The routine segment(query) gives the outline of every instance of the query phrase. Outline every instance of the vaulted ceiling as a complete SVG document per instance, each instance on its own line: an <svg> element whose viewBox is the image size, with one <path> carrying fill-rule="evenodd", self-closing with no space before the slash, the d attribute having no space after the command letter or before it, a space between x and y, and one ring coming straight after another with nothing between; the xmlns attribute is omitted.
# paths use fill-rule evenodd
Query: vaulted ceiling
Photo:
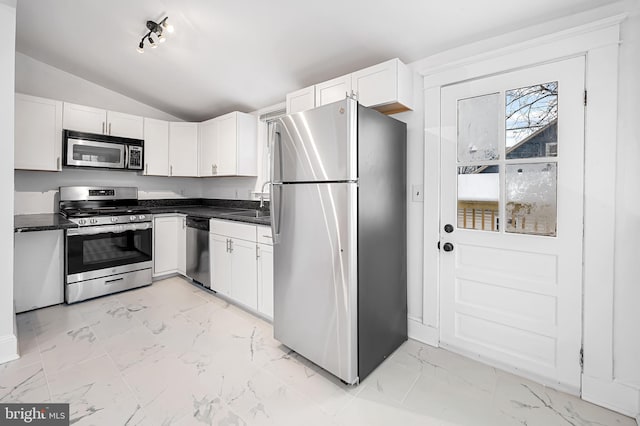
<svg viewBox="0 0 640 426"><path fill-rule="evenodd" d="M537 0L533 1L473 0L430 1L426 0L317 0L17 0L17 50L29 56L184 119L201 120L234 110L251 111L284 101L285 93L395 57L409 63L449 48L608 4L612 0ZM156 21L167 15L176 30L157 48L138 53L136 47L144 34L146 20Z"/></svg>

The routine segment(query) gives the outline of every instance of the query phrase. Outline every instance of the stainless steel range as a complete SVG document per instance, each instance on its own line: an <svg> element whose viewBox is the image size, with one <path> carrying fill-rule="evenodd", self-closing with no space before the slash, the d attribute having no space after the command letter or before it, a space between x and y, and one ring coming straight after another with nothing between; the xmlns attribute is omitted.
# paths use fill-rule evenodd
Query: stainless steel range
<svg viewBox="0 0 640 426"><path fill-rule="evenodd" d="M152 216L148 210L138 205L137 188L131 187L60 187L60 213L80 227L66 230L65 259L65 302L72 303L151 284L152 280Z"/></svg>

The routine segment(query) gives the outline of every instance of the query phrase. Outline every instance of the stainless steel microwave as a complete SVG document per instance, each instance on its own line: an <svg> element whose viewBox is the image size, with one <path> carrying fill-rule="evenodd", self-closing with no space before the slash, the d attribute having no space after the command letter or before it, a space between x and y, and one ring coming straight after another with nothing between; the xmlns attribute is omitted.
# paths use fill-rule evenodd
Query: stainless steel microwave
<svg viewBox="0 0 640 426"><path fill-rule="evenodd" d="M67 167L88 167L97 168L143 170L143 155L144 141L142 140L79 132L70 130L63 130L63 164Z"/></svg>

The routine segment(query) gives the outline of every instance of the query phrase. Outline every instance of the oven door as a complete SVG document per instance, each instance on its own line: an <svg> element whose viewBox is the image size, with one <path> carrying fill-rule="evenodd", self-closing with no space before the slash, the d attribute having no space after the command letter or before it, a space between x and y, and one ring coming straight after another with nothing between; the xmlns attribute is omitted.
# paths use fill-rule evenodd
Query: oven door
<svg viewBox="0 0 640 426"><path fill-rule="evenodd" d="M125 168L125 159L126 145L115 143L101 142L89 140L68 138L66 144L66 166L73 166L95 167L106 168Z"/></svg>
<svg viewBox="0 0 640 426"><path fill-rule="evenodd" d="M139 223L136 224L99 226L71 229L67 230L66 245L66 270L67 284L117 274L152 268L152 223Z"/></svg>

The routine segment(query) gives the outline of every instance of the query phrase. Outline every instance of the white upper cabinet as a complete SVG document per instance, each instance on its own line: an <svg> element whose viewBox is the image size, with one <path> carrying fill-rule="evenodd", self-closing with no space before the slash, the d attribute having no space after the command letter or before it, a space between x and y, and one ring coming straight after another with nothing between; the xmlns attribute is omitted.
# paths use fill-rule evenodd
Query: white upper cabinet
<svg viewBox="0 0 640 426"><path fill-rule="evenodd" d="M217 124L217 157L218 163L217 167L218 175L228 176L237 174L237 156L238 140L237 128L238 122L236 113L231 113L216 118Z"/></svg>
<svg viewBox="0 0 640 426"><path fill-rule="evenodd" d="M385 114L391 114L413 109L412 73L406 65L396 58L374 66L300 90L287 94L287 113L299 112L319 106L328 104L345 98L347 94L353 94L362 105L373 108Z"/></svg>
<svg viewBox="0 0 640 426"><path fill-rule="evenodd" d="M144 175L165 176L169 176L169 123L166 121L147 118L144 118L144 150L143 154L144 160Z"/></svg>
<svg viewBox="0 0 640 426"><path fill-rule="evenodd" d="M15 169L54 171L61 171L62 124L63 102L20 94L15 94L15 132L14 165Z"/></svg>
<svg viewBox="0 0 640 426"><path fill-rule="evenodd" d="M138 139L143 139L144 135L143 130L143 117L111 111L107 111L107 134L115 136Z"/></svg>
<svg viewBox="0 0 640 426"><path fill-rule="evenodd" d="M89 133L100 134L139 139L143 139L143 117L105 110L97 108L64 102L63 127L66 129Z"/></svg>
<svg viewBox="0 0 640 426"><path fill-rule="evenodd" d="M381 112L389 114L410 110L412 109L412 75L408 67L396 58L380 64L355 72L351 75L352 87L361 105L368 107L372 107Z"/></svg>
<svg viewBox="0 0 640 426"><path fill-rule="evenodd" d="M286 109L287 113L293 113L303 111L314 108L316 104L315 95L315 86L311 86L306 88L290 93L286 95Z"/></svg>
<svg viewBox="0 0 640 426"><path fill-rule="evenodd" d="M320 106L335 102L344 99L352 93L352 76L350 74L345 76L340 77L315 85L315 92L316 106Z"/></svg>
<svg viewBox="0 0 640 426"><path fill-rule="evenodd" d="M211 119L199 124L199 176L204 177L213 176L217 175L218 160L217 157L217 128L218 128L216 119Z"/></svg>
<svg viewBox="0 0 640 426"><path fill-rule="evenodd" d="M200 147L199 176L257 176L257 121L255 116L239 112L233 112L199 124L199 141Z"/></svg>
<svg viewBox="0 0 640 426"><path fill-rule="evenodd" d="M169 122L169 176L195 177L198 176L198 123L180 122Z"/></svg>
<svg viewBox="0 0 640 426"><path fill-rule="evenodd" d="M91 107L82 105L73 104L65 102L64 104L63 121L63 127L66 129L97 134L106 134L106 110Z"/></svg>

